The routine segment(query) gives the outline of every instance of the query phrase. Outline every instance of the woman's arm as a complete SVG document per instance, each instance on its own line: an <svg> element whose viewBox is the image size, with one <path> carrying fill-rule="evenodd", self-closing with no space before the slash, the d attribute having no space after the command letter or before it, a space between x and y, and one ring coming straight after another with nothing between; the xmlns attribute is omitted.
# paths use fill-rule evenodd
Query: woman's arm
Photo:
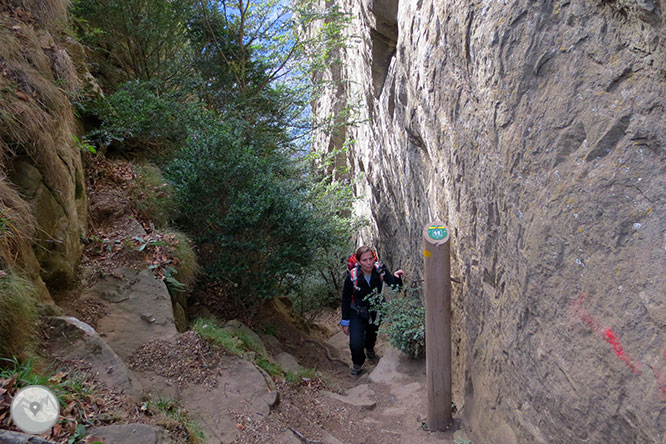
<svg viewBox="0 0 666 444"><path fill-rule="evenodd" d="M404 276L404 271L401 269L396 270L393 274L389 273L387 268L385 275L384 273L384 279L387 284L391 286L395 286L400 287L403 285L402 278L403 274Z"/></svg>

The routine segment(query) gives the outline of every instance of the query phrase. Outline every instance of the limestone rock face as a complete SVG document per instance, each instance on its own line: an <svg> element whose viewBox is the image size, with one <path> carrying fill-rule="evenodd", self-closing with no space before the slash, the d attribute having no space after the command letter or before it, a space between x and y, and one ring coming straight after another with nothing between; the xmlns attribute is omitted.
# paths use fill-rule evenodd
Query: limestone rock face
<svg viewBox="0 0 666 444"><path fill-rule="evenodd" d="M454 400L478 435L474 443L666 442L662 436L666 426L666 272L666 212L666 33L664 3L650 0L589 0L553 1L336 0L354 18L348 32L363 38L343 51L344 66L324 76L342 79L343 85L313 106L319 115L356 104L362 124L346 130L345 137L356 140L346 159L354 176L364 173L355 190L363 198L354 211L372 221L358 241L377 245L384 263L408 269L408 278L421 279L423 228L431 220L442 219L451 229L452 274L462 282L454 285ZM317 150L339 147L339 134L319 136Z"/></svg>

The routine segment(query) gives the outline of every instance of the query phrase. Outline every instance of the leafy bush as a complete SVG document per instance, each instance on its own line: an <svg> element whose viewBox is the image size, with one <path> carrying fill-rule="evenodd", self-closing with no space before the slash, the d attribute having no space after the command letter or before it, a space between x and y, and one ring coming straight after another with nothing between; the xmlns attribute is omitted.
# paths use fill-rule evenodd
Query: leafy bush
<svg viewBox="0 0 666 444"><path fill-rule="evenodd" d="M208 116L196 98L191 97L186 84L177 89L169 88L162 82L152 79L151 81L131 81L123 84L114 92L105 98L82 104L84 112L96 116L101 122L100 127L88 133L85 137L99 146L109 146L118 151L146 151L152 154L167 154L185 141L194 127L198 127L202 121L209 119L213 120L213 116Z"/></svg>
<svg viewBox="0 0 666 444"><path fill-rule="evenodd" d="M317 218L308 202L308 194L301 172L295 166L295 161L279 154L262 157L256 156L254 149L241 143L237 136L237 128L227 125L220 125L192 136L167 169L167 176L174 185L180 208L179 222L190 231L199 246L204 271L214 279L234 282L244 301L249 304L260 298L270 298L293 284L293 280L310 261L316 247L327 242L325 220Z"/></svg>
<svg viewBox="0 0 666 444"><path fill-rule="evenodd" d="M382 320L379 332L387 334L392 346L399 349L409 357L413 359L421 359L425 354L425 309L421 292L421 288L412 288L404 290L403 294L392 291L388 291L389 299L381 303L384 295L374 295L372 299L373 305L380 315Z"/></svg>
<svg viewBox="0 0 666 444"><path fill-rule="evenodd" d="M174 185L179 216L177 220L196 242L206 274L214 281L231 282L239 300L248 305L282 292L294 292L304 302L303 310L311 313L339 297L343 277L341 260L351 251L351 184L317 176L302 157L304 140L311 134L316 117L307 112L313 90L313 69L324 69L325 62L336 58L330 52L345 47L344 27L350 17L335 7L320 7L311 1L250 3L234 1L201 3L158 0L76 0L73 11L83 40L95 51L97 67L106 76L107 99L87 104L84 111L97 117L102 125L85 137L112 150L145 153L161 166L167 164L166 177ZM146 212L161 213L158 203ZM317 68L307 66L319 54ZM345 123L336 116L335 126Z"/></svg>
<svg viewBox="0 0 666 444"><path fill-rule="evenodd" d="M330 288L322 277L316 274L312 275L305 272L297 288L288 295L293 304L293 308L307 321L312 321L327 307L334 306L340 298L340 295L332 293ZM337 273L342 275L342 265Z"/></svg>

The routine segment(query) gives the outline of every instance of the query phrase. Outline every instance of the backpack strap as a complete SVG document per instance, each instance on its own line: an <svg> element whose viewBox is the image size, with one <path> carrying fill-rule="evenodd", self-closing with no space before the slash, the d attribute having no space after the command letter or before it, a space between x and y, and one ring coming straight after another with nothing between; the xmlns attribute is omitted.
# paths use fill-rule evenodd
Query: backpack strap
<svg viewBox="0 0 666 444"><path fill-rule="evenodd" d="M355 291L360 290L360 287L358 287L358 275L360 267L358 264L349 270L350 281L351 279L353 286L352 295L351 299L352 303L355 303L355 300L354 295Z"/></svg>
<svg viewBox="0 0 666 444"><path fill-rule="evenodd" d="M384 276L386 270L383 264L382 264L378 261L377 260L374 264L374 266L376 270L380 277L380 279L382 282L383 284Z"/></svg>

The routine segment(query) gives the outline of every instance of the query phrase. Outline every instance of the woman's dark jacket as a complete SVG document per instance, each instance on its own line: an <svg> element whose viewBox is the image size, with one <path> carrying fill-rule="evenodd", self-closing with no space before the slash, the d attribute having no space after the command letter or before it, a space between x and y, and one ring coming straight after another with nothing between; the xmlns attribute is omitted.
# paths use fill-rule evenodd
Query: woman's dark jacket
<svg viewBox="0 0 666 444"><path fill-rule="evenodd" d="M384 285L393 286L402 286L402 279L395 276L387 270L386 266L382 265L379 273L376 267L373 268L369 286L360 268L358 271L357 287L360 289L354 290L354 285L348 272L344 284L342 298L342 321L347 320L356 315L356 311L351 307L352 301L352 295L356 306L368 307L370 302L365 299L375 290L381 291L382 283L381 272L383 276Z"/></svg>

